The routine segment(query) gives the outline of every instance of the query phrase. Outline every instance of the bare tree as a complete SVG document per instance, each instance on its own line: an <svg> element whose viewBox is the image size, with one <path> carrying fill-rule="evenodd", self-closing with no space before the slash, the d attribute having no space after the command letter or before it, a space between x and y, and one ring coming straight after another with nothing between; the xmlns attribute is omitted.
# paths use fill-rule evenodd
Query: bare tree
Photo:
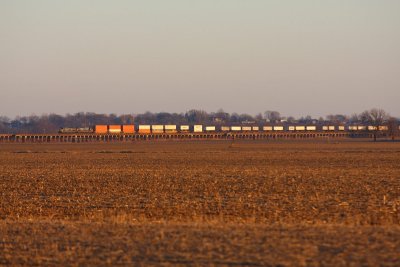
<svg viewBox="0 0 400 267"><path fill-rule="evenodd" d="M387 123L390 117L388 113L382 109L373 108L373 109L365 111L360 114L361 122L369 124L367 125L373 126L374 136L374 141L376 141L378 135L381 129L381 126Z"/></svg>
<svg viewBox="0 0 400 267"><path fill-rule="evenodd" d="M264 114L266 119L273 123L279 122L281 120L281 116L279 112L277 111L266 111Z"/></svg>

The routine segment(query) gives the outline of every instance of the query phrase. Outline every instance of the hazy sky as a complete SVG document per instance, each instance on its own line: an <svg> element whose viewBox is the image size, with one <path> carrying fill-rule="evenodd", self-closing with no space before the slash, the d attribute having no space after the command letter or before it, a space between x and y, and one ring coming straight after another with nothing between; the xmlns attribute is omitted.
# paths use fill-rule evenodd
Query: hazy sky
<svg viewBox="0 0 400 267"><path fill-rule="evenodd" d="M149 111L184 112L192 108L214 111L222 107L225 111L254 114L268 110L278 110L284 115L303 115L324 116L331 113L352 113L375 107L382 107L395 116L400 116L400 0L203 0L199 1L181 0L138 1L130 0L0 0L0 115L13 116L56 112L62 114L69 112L87 111L122 114Z"/></svg>

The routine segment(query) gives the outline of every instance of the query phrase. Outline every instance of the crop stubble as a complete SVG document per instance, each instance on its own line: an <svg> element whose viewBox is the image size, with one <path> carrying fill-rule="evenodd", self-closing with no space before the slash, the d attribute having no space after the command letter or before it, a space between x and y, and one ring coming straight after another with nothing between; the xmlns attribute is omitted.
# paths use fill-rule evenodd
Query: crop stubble
<svg viewBox="0 0 400 267"><path fill-rule="evenodd" d="M226 142L141 142L143 143L103 144L1 145L0 160L0 264L39 264L43 265L84 263L95 265L99 263L122 264L132 263L145 265L208 264L235 265L298 264L302 265L359 263L372 264L380 262L389 265L399 265L400 245L400 143L345 142L328 144L321 142L272 143L262 142L238 142L233 144Z"/></svg>

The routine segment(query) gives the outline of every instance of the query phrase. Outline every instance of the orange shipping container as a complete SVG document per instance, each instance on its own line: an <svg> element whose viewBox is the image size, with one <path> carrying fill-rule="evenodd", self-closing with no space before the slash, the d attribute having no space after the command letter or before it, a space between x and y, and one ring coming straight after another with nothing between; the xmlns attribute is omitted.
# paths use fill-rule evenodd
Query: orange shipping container
<svg viewBox="0 0 400 267"><path fill-rule="evenodd" d="M123 133L134 133L134 125L123 125L122 128Z"/></svg>
<svg viewBox="0 0 400 267"><path fill-rule="evenodd" d="M107 125L96 125L95 128L95 133L104 134L102 133L107 133Z"/></svg>

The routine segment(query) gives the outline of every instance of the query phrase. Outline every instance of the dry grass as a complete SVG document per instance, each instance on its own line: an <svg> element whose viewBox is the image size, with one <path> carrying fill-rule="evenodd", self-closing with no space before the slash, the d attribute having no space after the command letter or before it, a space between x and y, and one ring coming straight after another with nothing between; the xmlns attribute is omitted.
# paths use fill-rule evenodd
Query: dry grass
<svg viewBox="0 0 400 267"><path fill-rule="evenodd" d="M206 265L211 264L234 265L298 264L302 265L325 264L342 265L346 263L399 265L400 240L400 143L343 142L339 143L307 142L274 143L258 142L146 142L119 144L33 145L0 145L0 264L32 265L79 264L123 264Z"/></svg>

